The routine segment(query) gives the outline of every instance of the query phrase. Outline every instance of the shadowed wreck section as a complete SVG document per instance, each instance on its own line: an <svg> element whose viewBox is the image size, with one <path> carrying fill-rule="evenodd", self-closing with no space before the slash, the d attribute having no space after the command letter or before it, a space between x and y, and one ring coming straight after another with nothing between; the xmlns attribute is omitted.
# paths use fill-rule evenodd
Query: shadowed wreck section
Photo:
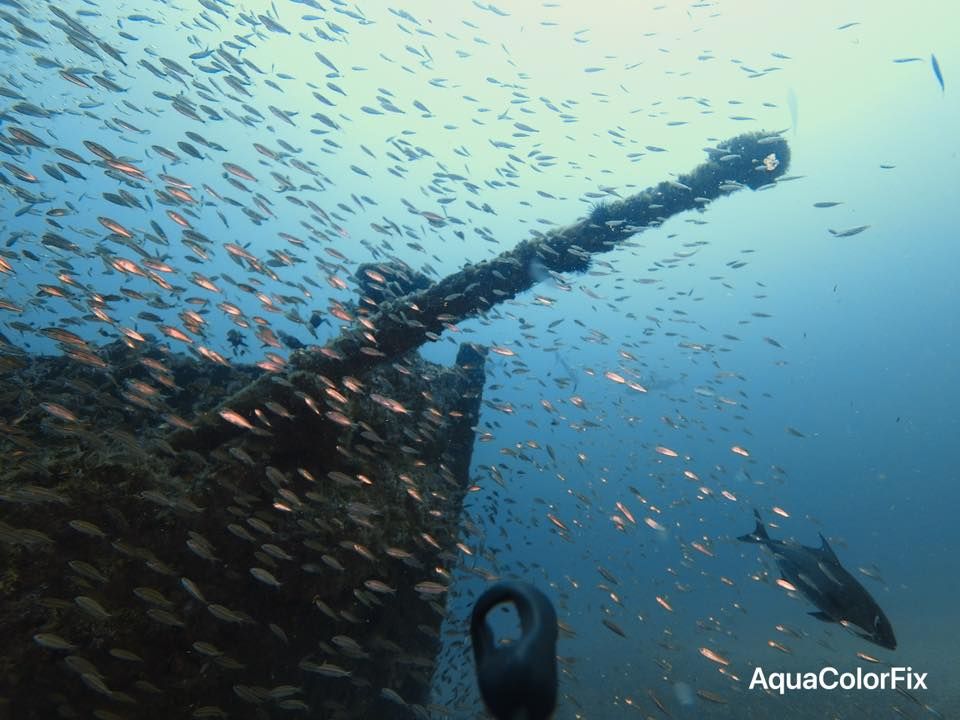
<svg viewBox="0 0 960 720"><path fill-rule="evenodd" d="M450 574L458 561L461 514L484 381L485 349L462 344L454 367L437 366L413 355L372 370L338 401L318 391L322 412L270 402L258 422L269 434L245 433L205 452L176 450L163 440L157 410L191 415L260 371L246 366L222 367L167 353L149 343L134 351L118 343L103 350L116 369L111 378L65 358L36 358L3 378L3 387L17 386L24 397L54 397L84 386L90 404L80 424L61 423L35 407L18 425L15 443L21 453L37 448L36 459L17 463L0 477L0 620L6 648L0 668L0 718L88 717L97 708L120 717L288 717L307 708L321 717L415 717L427 699ZM155 381L161 362L174 392L148 409L117 396L116 380L128 386ZM326 411L351 419L347 424L326 416Z"/></svg>

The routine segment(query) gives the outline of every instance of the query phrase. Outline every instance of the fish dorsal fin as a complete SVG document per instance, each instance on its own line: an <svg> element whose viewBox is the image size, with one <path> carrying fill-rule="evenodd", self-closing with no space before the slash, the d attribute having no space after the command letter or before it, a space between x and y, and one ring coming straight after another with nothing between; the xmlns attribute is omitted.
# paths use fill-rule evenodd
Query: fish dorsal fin
<svg viewBox="0 0 960 720"><path fill-rule="evenodd" d="M839 564L839 560L826 539L820 532L820 537L822 542L820 550L824 557L830 561Z"/></svg>

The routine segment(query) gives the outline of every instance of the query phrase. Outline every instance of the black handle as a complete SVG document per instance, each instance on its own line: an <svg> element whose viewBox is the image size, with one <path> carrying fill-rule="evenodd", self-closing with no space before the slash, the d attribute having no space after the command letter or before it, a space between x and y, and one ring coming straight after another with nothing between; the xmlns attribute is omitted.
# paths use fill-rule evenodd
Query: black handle
<svg viewBox="0 0 960 720"><path fill-rule="evenodd" d="M531 720L547 720L555 710L557 691L556 644L558 633L556 612L546 595L531 585L520 582L501 582L489 589L477 601L471 617L471 634L480 692L487 707L497 720L507 720L521 716ZM486 622L486 616L494 607L507 602L513 603L520 618L522 633L520 639L508 645L496 645L490 628Z"/></svg>

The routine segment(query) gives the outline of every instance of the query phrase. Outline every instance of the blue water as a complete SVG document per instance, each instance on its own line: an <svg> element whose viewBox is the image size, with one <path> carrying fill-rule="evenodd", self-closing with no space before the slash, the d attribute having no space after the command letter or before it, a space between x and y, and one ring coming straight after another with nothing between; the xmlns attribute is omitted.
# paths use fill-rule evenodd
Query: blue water
<svg viewBox="0 0 960 720"><path fill-rule="evenodd" d="M951 716L960 706L960 686L954 678L960 450L956 269L960 267L955 29L960 12L941 3L589 3L404 3L225 3L214 0L227 18L188 3L58 4L122 54L126 63L90 58L68 43L44 5L6 2L4 84L53 116L26 116L8 96L0 132L22 126L46 142L96 160L81 141L97 141L151 177L135 194L147 208L118 208L100 197L119 186L94 165L75 165L88 179L59 182L41 168L64 158L36 148L3 158L37 177L31 184L2 169L5 182L41 196L31 211L9 191L1 198L9 273L0 273L0 296L24 309L0 314L0 333L32 352L57 352L55 342L9 324L46 328L87 313L86 300L38 299L37 284L57 284L56 254L39 244L51 208L74 207L55 231L80 245L87 257L62 253L91 292L155 292L175 307L165 311L135 300L110 306L115 325L84 320L68 328L95 343L119 338L119 327L158 332L136 314L147 309L177 328L188 296L210 299L204 345L233 359L225 334L234 326L215 304L226 300L309 343L326 343L342 324L331 316L316 336L220 279L218 295L189 284L190 275L247 277L221 245L236 242L264 261L274 249L303 259L258 289L303 316L353 298L355 265L395 256L436 279L587 214L595 192L625 197L704 162L703 148L746 131L780 132L791 148L790 180L760 192L743 190L632 237L632 244L596 258L590 275L570 275L568 289L548 280L422 349L426 358L449 365L461 340L508 347L516 356L490 355L485 400L471 471L481 489L468 499L463 541L489 556L465 559L504 578L529 579L547 592L576 637L562 637L560 718L660 716L651 692L678 717L897 717ZM821 531L891 619L900 647L888 652L806 616L813 607L751 577L765 556L734 538L751 530L753 507L779 526L771 533L817 547ZM895 693L809 693L773 698L745 686L754 665L775 669L855 668L858 652L929 673L928 690L915 701ZM460 568L456 573L434 699L465 718L480 708L465 632L470 604L487 583ZM94 249L138 262L137 252L105 241L99 215L128 227L146 251L163 256L186 291L178 298L145 280L109 270ZM198 202L183 217L212 240L209 259L196 265L155 195L162 172L183 179ZM37 57L107 75L126 91L76 87ZM188 57L220 46L243 62L249 98L229 87L223 57ZM198 122L176 112L157 91L207 105L221 116ZM283 139L317 176L258 155L254 142L283 153ZM252 201L260 192L271 212L259 226L203 184L265 215ZM174 59L193 75L160 80L137 62L163 67L158 56ZM238 164L257 178L246 193L227 183L223 162ZM704 646L730 659L731 680L697 650ZM169 247L144 240L151 219L166 229ZM635 517L621 530L612 520L618 500ZM46 40L18 43L14 19ZM287 199L290 194L322 207L330 222ZM647 387L642 393L603 376L616 372ZM250 329L248 362L262 359L263 348ZM224 153L186 139L187 130L222 145ZM461 220L433 228L420 211ZM727 705L688 695L686 688L717 693ZM379 233L386 219L408 229L406 236ZM185 139L207 156L199 161L176 148ZM287 177L298 190L283 193L271 170ZM183 161L166 162L152 146L171 148ZM248 22L261 13L288 33ZM306 240L306 250L279 238L281 231ZM780 622L807 636L799 640L774 629ZM848 238L830 234L863 225L869 228ZM600 623L606 617L625 631L621 638ZM613 586L596 571L599 564L619 579ZM860 574L857 567L875 568L883 581ZM938 58L944 89L933 72L931 54ZM771 639L791 648L789 655L768 647ZM562 538L548 512L570 528ZM492 479L489 466L498 466L505 488ZM322 112L338 129L310 116Z"/></svg>

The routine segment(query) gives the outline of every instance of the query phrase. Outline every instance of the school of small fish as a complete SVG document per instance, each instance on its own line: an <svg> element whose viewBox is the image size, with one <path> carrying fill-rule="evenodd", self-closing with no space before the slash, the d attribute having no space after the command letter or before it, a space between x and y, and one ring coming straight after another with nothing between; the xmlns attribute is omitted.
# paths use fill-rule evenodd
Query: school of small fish
<svg viewBox="0 0 960 720"><path fill-rule="evenodd" d="M359 323L418 276L434 281L465 258L440 255L441 242L478 259L510 242L489 225L504 212L529 211L534 237L598 204L630 194L627 182L582 175L581 158L542 139L560 126L574 137L594 98L547 97L497 38L497 23L510 21L512 6L474 1L454 23L433 21L430 11L333 0L153 2L141 10L90 0L62 3L0 0L0 48L9 62L0 72L0 179L3 231L0 252L0 372L21 369L23 348L62 355L115 385L112 404L147 414L166 431L193 430L197 421L170 408L179 391L171 361L143 355L145 379L125 379L102 347L116 342L135 352L153 348L224 368L250 365L282 382L290 352L324 344L344 326ZM101 663L91 661L95 643L36 627L31 642L91 695L92 715L103 720L132 717L166 691L158 679L137 674L151 648L178 644L197 674L218 673L235 700L265 716L344 716L343 696L309 694L309 682L349 683L411 717L467 716L475 699L462 620L444 607L448 596L474 598L475 586L456 594L456 580L538 576L560 597L561 637L604 632L610 642L630 642L641 622L681 623L691 567L708 576L710 560L723 550L718 538L680 533L671 512L635 479L607 504L589 483L568 482L580 467L607 481L585 448L556 448L546 441L509 436L502 426L518 416L589 435L620 423L645 436L628 451L660 488L680 478L686 491L673 502L739 504L756 484L785 482L787 471L762 459L742 421L751 403L744 376L721 361L731 344L748 343L775 367L786 365L790 343L763 304L769 288L756 278L748 290L759 308L714 337L691 314L702 290L669 287L668 271L696 263L706 241L681 242L650 265L647 277L624 277L616 260L595 260L585 277L552 276L522 307L493 308L480 322L487 329L515 322L521 335L490 344L494 370L476 440L501 443L500 461L481 464L468 493L477 497L449 539L425 534L406 543L372 548L356 539L394 510L365 504L363 491L378 479L334 470L319 479L304 465L288 472L267 464L259 481L272 495L268 509L237 488L229 522L216 537L194 529L178 540L179 564L135 543L136 518L123 518L128 535L72 513L70 499L43 485L0 486L0 546L7 552L63 552L62 567L78 590L71 598L37 595L36 603L52 616L69 614L94 631L136 612L153 622L152 636L101 649ZM358 422L347 409L358 395L389 416L413 464L437 426L458 416L381 394L364 378L348 377L293 407L268 402L251 417L225 405L216 415L251 436L221 453L245 472L262 467L256 448L305 415L321 417L372 446L383 445L382 429ZM573 546L598 521L649 544L680 543L685 565L650 583L645 598L632 597L615 572L596 561L599 578L551 577L536 561L503 561L534 527ZM650 657L668 683L616 701L652 715L697 702L704 713L734 701L749 660L713 618L695 620L706 644L684 650L717 675L694 691L672 675L670 630ZM81 443L103 391L77 379L71 396L21 398L2 388L14 411L0 406L6 471L38 468L42 448L20 439L17 428L28 414L59 437ZM372 647L351 635L366 616L411 591L429 612L449 623L439 661L383 641ZM716 370L650 426L634 403L686 380L658 379L643 347L655 334L670 338L683 357ZM109 563L75 559L45 531L17 525L11 507L63 509L62 532L152 574L117 594ZM263 634L264 652L280 654L304 633L315 633L315 653L294 660L300 676L244 678L245 659L209 640ZM776 124L776 102L742 110L738 99L685 96L679 113L645 107L664 127L684 126L716 112L732 123ZM436 670L433 683L455 700L447 706L405 700L406 687L371 687L362 668L386 655L419 679ZM632 328L617 339L577 319L532 320L558 302L551 293L572 292L599 313L620 313ZM289 598L297 575L357 575L353 607L332 607L322 596ZM199 521L209 509L178 492L147 487L134 494L147 515ZM624 118L576 137L585 147L602 135L632 164L672 149L632 138ZM294 547L276 520L323 502L325 517L300 524L343 533L336 548L307 539ZM703 465L689 449L690 433L707 425L700 414L719 416L729 465ZM511 508L509 485L532 476L554 477L576 505L557 504L545 491L532 508ZM508 384L536 374L523 359L526 349L555 353L563 370L537 380L541 397L532 407ZM744 291L737 275L756 250L745 247L704 280L732 293ZM443 64L484 58L492 51L512 71L472 79ZM750 80L776 74L791 57L775 50L770 57L730 61ZM569 368L563 329L604 353L602 364ZM807 634L779 624L767 647L787 655ZM283 613L296 601L315 610L315 627L289 627ZM426 509L438 494L405 477L404 501ZM182 717L240 717L200 699ZM395 46L370 47L368 27L393 26ZM571 594L599 591L591 616L572 611ZM143 442L137 431L115 431L109 439L136 453ZM464 117L486 133L482 144L457 140ZM567 196L538 188L542 177L566 173ZM397 562L414 578L407 588L377 570ZM245 567L226 562L228 540L251 550ZM442 316L451 343L478 331ZM853 239L871 224L825 229L834 239ZM599 53L582 72L599 76L616 66ZM391 90L393 80L413 76L420 91L412 95ZM759 570L750 577L793 593L791 583ZM447 567L424 567L417 549L446 557ZM560 656L561 674L575 684L577 658ZM812 202L818 212L843 213L843 199ZM784 424L784 432L801 444L816 433ZM946 93L942 67L931 53L930 64L940 91ZM424 620L416 630L439 644L442 636ZM555 27L549 12L560 3L543 2L543 30ZM322 485L351 500L335 505L318 490ZM609 277L619 295L605 296L594 282ZM589 28L570 30L575 44L589 44ZM868 566L859 573L883 584L878 568ZM779 161L771 154L759 162L771 172ZM771 505L770 511L787 521L792 511ZM634 303L638 288L660 293ZM726 179L719 188L733 193L742 186ZM705 49L697 63L717 57Z"/></svg>

